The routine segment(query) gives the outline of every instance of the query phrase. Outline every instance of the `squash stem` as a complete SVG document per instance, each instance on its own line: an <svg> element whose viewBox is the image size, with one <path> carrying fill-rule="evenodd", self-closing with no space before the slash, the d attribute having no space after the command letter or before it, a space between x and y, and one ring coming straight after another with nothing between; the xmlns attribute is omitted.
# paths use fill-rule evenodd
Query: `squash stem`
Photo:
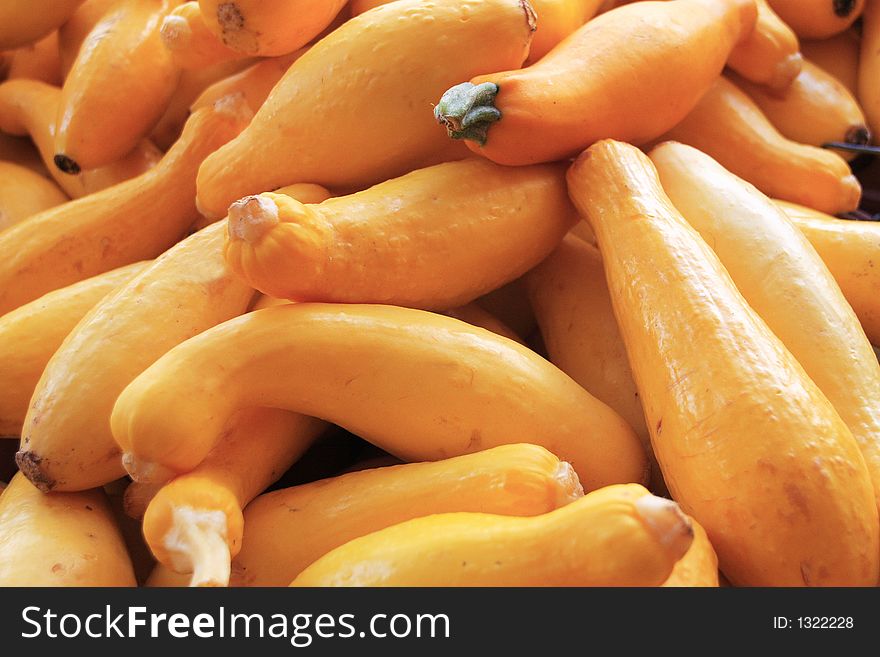
<svg viewBox="0 0 880 657"><path fill-rule="evenodd" d="M464 139L474 141L482 146L486 143L489 127L502 118L502 114L494 105L499 88L497 84L488 82L477 85L467 82L454 86L445 92L434 110L436 120L445 126L450 137L454 139Z"/></svg>
<svg viewBox="0 0 880 657"><path fill-rule="evenodd" d="M175 507L172 513L172 527L164 538L164 546L171 556L171 567L179 573L192 573L190 587L228 587L231 568L231 557L226 537L226 516L220 511L210 511L186 507Z"/></svg>
<svg viewBox="0 0 880 657"><path fill-rule="evenodd" d="M266 233L279 223L279 208L272 199L262 196L248 196L233 203L228 210L229 223L228 228L228 234L231 239L243 240L252 244L258 243Z"/></svg>

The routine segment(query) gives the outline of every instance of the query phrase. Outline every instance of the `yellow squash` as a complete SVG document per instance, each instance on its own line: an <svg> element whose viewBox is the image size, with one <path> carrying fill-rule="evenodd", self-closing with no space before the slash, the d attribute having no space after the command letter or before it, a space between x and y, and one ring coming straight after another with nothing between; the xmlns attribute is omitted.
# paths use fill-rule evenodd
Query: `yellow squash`
<svg viewBox="0 0 880 657"><path fill-rule="evenodd" d="M227 61L197 69L185 70L181 73L178 83L173 95L162 116L153 128L150 134L150 140L164 150L171 148L181 134L184 126L191 113L191 106L194 100L207 88L219 80L226 79L228 75L233 75L249 65L252 60L244 59ZM219 97L214 101L222 99Z"/></svg>
<svg viewBox="0 0 880 657"><path fill-rule="evenodd" d="M109 418L114 402L127 384L169 349L208 328L247 311L255 292L229 271L222 257L225 224L218 222L177 244L137 277L96 306L63 343L47 367L34 392L31 411L19 460L22 468L40 487L76 490L106 483L124 474L117 446L110 431ZM314 186L285 190L291 193L316 194ZM89 387L75 384L84 378L90 382Z"/></svg>
<svg viewBox="0 0 880 657"><path fill-rule="evenodd" d="M99 490L60 494L44 495L19 472L0 497L0 586L89 587L132 587L136 585L132 564L103 492Z"/></svg>
<svg viewBox="0 0 880 657"><path fill-rule="evenodd" d="M59 27L74 13L82 0L4 0L0 5L0 50L17 48L40 39Z"/></svg>
<svg viewBox="0 0 880 657"><path fill-rule="evenodd" d="M60 63L58 33L53 32L41 40L22 47L12 52L7 79L27 79L38 80L53 85L60 85L62 81Z"/></svg>
<svg viewBox="0 0 880 657"><path fill-rule="evenodd" d="M55 183L29 168L15 163L0 160L0 232L40 212L67 202L68 198Z"/></svg>
<svg viewBox="0 0 880 657"><path fill-rule="evenodd" d="M654 450L673 498L704 527L718 555L722 571L734 585L782 586L875 585L880 567L878 516L869 473L852 433L801 366L744 299L714 252L673 206L662 189L652 162L635 147L608 140L596 143L576 160L568 175L573 201L597 234L615 312L643 403Z"/></svg>
<svg viewBox="0 0 880 657"><path fill-rule="evenodd" d="M769 4L785 23L791 26L799 37L817 39L827 38L846 30L861 15L864 8L871 4L872 0L824 0L768 0Z"/></svg>
<svg viewBox="0 0 880 657"><path fill-rule="evenodd" d="M692 525L675 503L646 493L635 499L626 494L618 496L597 491L599 498L588 495L561 508L539 516L522 518L476 513L448 513L413 519L350 541L314 562L291 583L295 586L659 586L668 578L676 562L687 552L693 538Z"/></svg>
<svg viewBox="0 0 880 657"><path fill-rule="evenodd" d="M112 164L75 175L62 172L54 164L54 148L55 118L61 91L56 87L34 80L13 80L0 84L0 131L17 136L31 136L49 173L69 197L77 198L97 192L145 173L158 162L162 154L150 140L142 140L129 154Z"/></svg>
<svg viewBox="0 0 880 657"><path fill-rule="evenodd" d="M661 585L664 587L719 587L718 559L705 531L697 522L691 519L694 535L693 541L687 552L676 564L667 580Z"/></svg>
<svg viewBox="0 0 880 657"><path fill-rule="evenodd" d="M144 585L149 588L180 588L189 586L191 579L191 575L177 573L170 568L158 562L151 572Z"/></svg>
<svg viewBox="0 0 880 657"><path fill-rule="evenodd" d="M760 316L796 359L838 412L858 443L871 477L880 509L880 367L858 319L823 261L804 235L770 199L726 170L708 156L683 144L667 143L656 147L650 154L666 192L677 209L713 249L747 302Z"/></svg>
<svg viewBox="0 0 880 657"><path fill-rule="evenodd" d="M208 159L199 171L198 200L204 215L223 218L230 204L239 198L298 182L312 182L332 188L362 188L419 168L448 148L448 138L439 130L431 114L432 105L451 84L483 72L519 66L526 57L534 28L534 14L522 0L436 0L426 5L420 0L399 0L353 18L311 48L291 66L241 136ZM363 93L363 85L369 85L369 93Z"/></svg>
<svg viewBox="0 0 880 657"><path fill-rule="evenodd" d="M57 111L54 162L61 171L73 174L112 163L133 149L142 138L147 135L162 115L175 89L179 73L161 39L160 32L161 22L176 3L171 0L119 0L100 18L84 41L64 83Z"/></svg>
<svg viewBox="0 0 880 657"><path fill-rule="evenodd" d="M776 202L806 236L823 260L858 317L867 336L874 345L880 345L880 265L877 260L880 249L880 223L875 222L842 220L805 207L781 201Z"/></svg>
<svg viewBox="0 0 880 657"><path fill-rule="evenodd" d="M588 491L610 483L641 482L646 476L645 454L631 428L619 416L538 355L519 344L452 318L422 311L390 306L302 303L266 308L227 322L176 347L131 383L118 398L111 419L112 433L125 453L127 470L138 480L161 480L196 467L215 444L226 421L236 410L257 404L284 408L334 422L404 460L436 460L518 441L538 444L571 463Z"/></svg>
<svg viewBox="0 0 880 657"><path fill-rule="evenodd" d="M872 0L865 8L862 24L860 52L858 62L858 96L867 118L872 131L875 135L880 135L880 78L880 3Z"/></svg>
<svg viewBox="0 0 880 657"><path fill-rule="evenodd" d="M201 14L198 2L192 1L181 4L165 17L161 26L161 37L175 64L184 69L198 69L230 60L241 59L246 56L227 47L208 27Z"/></svg>
<svg viewBox="0 0 880 657"><path fill-rule="evenodd" d="M156 167L137 177L99 192L33 216L0 234L0 253L9 254L0 263L0 315L50 291L132 262L158 256L180 239L198 215L194 205L196 170L205 156L236 135L248 118L246 109L231 100L227 103L204 109L192 115L180 139Z"/></svg>
<svg viewBox="0 0 880 657"><path fill-rule="evenodd" d="M662 477L650 446L650 439L642 407L613 310L599 250L574 236L568 236L553 253L523 278L550 360L593 395L619 413L635 430L651 461L653 485L662 485Z"/></svg>
<svg viewBox="0 0 880 657"><path fill-rule="evenodd" d="M430 463L416 463L365 470L268 493L256 499L245 509L244 518L246 530L242 549L234 561L231 582L232 586L285 586L310 564L323 555L353 539L414 518L438 513L475 512L515 516L530 516L543 514L578 499L584 492L570 466L542 448L528 444L513 444Z"/></svg>
<svg viewBox="0 0 880 657"><path fill-rule="evenodd" d="M275 56L287 54L305 45L331 24L348 0L200 0L199 5L206 25L228 48L252 56Z"/></svg>
<svg viewBox="0 0 880 657"><path fill-rule="evenodd" d="M785 88L800 72L803 59L799 51L799 44L797 36L791 28L782 21L765 0L755 0L758 10L757 21L754 31L732 51L728 65L745 78L759 84L778 89Z"/></svg>
<svg viewBox="0 0 880 657"><path fill-rule="evenodd" d="M291 300L389 304L428 309L447 309L466 303L515 279L547 256L578 218L568 198L562 165L539 165L509 169L481 159L468 159L422 169L352 195L329 199L317 205L305 205L287 196L269 193L244 198L230 206L226 258L230 268L263 293Z"/></svg>
<svg viewBox="0 0 880 657"><path fill-rule="evenodd" d="M204 330L245 311L254 292L230 273L222 259L222 224L217 223L188 238L160 257L149 267L96 306L70 334L49 363L37 385L24 426L21 450L17 458L20 469L43 490L78 490L108 483L124 474L119 451L110 431L109 420L114 401L126 385L166 351Z"/></svg>
<svg viewBox="0 0 880 657"><path fill-rule="evenodd" d="M51 292L0 317L0 369L3 373L4 392L0 397L0 436L16 437L21 435L21 430L33 391L47 363L66 337L81 319L106 295L130 279L145 267L147 263L135 263Z"/></svg>
<svg viewBox="0 0 880 657"><path fill-rule="evenodd" d="M476 303L470 303L465 305L445 311L444 314L460 320L472 325L483 328L503 337L510 339L521 344L525 344L520 336L516 334L513 330L496 317Z"/></svg>
<svg viewBox="0 0 880 657"><path fill-rule="evenodd" d="M205 88L192 103L190 109L194 111L204 106L209 106L221 98L234 94L242 94L252 112L256 113L265 101L269 94L291 65L295 61L308 50L302 49L293 53L275 58L267 58L259 61L238 72L217 81Z"/></svg>
<svg viewBox="0 0 880 657"><path fill-rule="evenodd" d="M688 117L668 133L665 138L689 144L713 157L727 169L751 183L767 195L806 205L828 213L839 213L854 210L860 202L861 187L844 159L833 152L789 140L778 131L749 96L728 79L720 76Z"/></svg>
<svg viewBox="0 0 880 657"><path fill-rule="evenodd" d="M866 118L856 99L841 82L808 60L803 63L801 72L787 88L781 91L774 91L740 78L733 78L736 84L751 97L770 121L783 136L793 141L814 146L821 146L828 142L843 142L861 145L871 143L871 133L866 124Z"/></svg>
<svg viewBox="0 0 880 657"><path fill-rule="evenodd" d="M93 28L112 6L121 0L85 0L59 29L59 44L62 78L66 78L76 58L83 43Z"/></svg>
<svg viewBox="0 0 880 657"><path fill-rule="evenodd" d="M143 521L143 532L151 551L158 561L181 573L192 573L191 586L227 586L229 582L230 562L241 550L244 525L242 510L246 504L277 480L305 451L327 426L319 420L277 409L255 408L241 412L219 444L197 468L173 480L158 490L147 506Z"/></svg>

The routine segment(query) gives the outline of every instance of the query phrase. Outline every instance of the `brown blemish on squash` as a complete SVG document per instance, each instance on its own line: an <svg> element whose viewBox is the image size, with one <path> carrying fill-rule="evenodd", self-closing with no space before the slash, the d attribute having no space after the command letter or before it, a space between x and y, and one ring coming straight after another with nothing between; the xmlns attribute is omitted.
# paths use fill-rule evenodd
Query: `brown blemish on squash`
<svg viewBox="0 0 880 657"><path fill-rule="evenodd" d="M233 31L242 29L245 23L244 18L236 4L233 2L228 2L219 5L217 9L217 18L220 25L224 32L228 30Z"/></svg>
<svg viewBox="0 0 880 657"><path fill-rule="evenodd" d="M534 33L537 29L537 15L534 9L528 1L529 0L520 0L520 5L525 13L527 22L530 32Z"/></svg>
<svg viewBox="0 0 880 657"><path fill-rule="evenodd" d="M805 518L810 518L810 510L808 502L803 493L797 485L793 483L787 483L782 487L790 504L802 513Z"/></svg>
<svg viewBox="0 0 880 657"><path fill-rule="evenodd" d="M32 484L42 492L47 493L51 491L56 484L56 481L48 477L43 470L44 459L33 452L20 450L16 453L15 460L19 469L28 479Z"/></svg>

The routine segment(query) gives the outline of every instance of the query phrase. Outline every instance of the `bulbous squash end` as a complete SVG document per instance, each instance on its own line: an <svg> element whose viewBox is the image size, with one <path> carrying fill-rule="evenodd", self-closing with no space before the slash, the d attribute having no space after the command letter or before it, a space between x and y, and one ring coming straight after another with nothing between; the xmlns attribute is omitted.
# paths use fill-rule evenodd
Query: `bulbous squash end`
<svg viewBox="0 0 880 657"><path fill-rule="evenodd" d="M557 506L561 507L580 498L584 495L584 490L574 469L570 463L564 461L560 461L553 478L558 482L558 493Z"/></svg>
<svg viewBox="0 0 880 657"><path fill-rule="evenodd" d="M693 526L689 518L684 514L676 503L670 500L652 495L645 495L634 502L635 508L640 518L647 528L667 551L674 560L681 558L688 550L693 540L694 534Z"/></svg>
<svg viewBox="0 0 880 657"><path fill-rule="evenodd" d="M265 196L248 196L233 203L229 208L228 221L228 233L230 239L242 240L251 244L256 244L280 221L278 205L271 199Z"/></svg>
<svg viewBox="0 0 880 657"><path fill-rule="evenodd" d="M858 145L866 145L870 144L872 137L870 129L865 125L852 125L847 131L844 138L846 143Z"/></svg>
<svg viewBox="0 0 880 657"><path fill-rule="evenodd" d="M59 153L54 156L53 161L57 168L64 173L72 175L77 175L81 173L81 168L76 161L64 154Z"/></svg>
<svg viewBox="0 0 880 657"><path fill-rule="evenodd" d="M841 199L839 208L828 212L830 214L839 214L853 211L857 209L861 200L862 190L861 184L858 179L853 175L847 175L842 179L841 186Z"/></svg>
<svg viewBox="0 0 880 657"><path fill-rule="evenodd" d="M57 482L47 474L44 467L47 462L36 453L25 450L19 450L15 456L15 461L19 469L32 484L39 490L44 493L48 493L54 489Z"/></svg>
<svg viewBox="0 0 880 657"><path fill-rule="evenodd" d="M186 19L180 16L170 15L165 17L160 29L160 33L163 44L171 51L179 50L185 48L192 36L192 31L189 24Z"/></svg>
<svg viewBox="0 0 880 657"><path fill-rule="evenodd" d="M787 56L774 67L774 73L772 78L767 82L767 86L772 89L779 90L787 89L800 74L803 67L803 57L800 52L796 52Z"/></svg>
<svg viewBox="0 0 880 657"><path fill-rule="evenodd" d="M859 3L855 0L833 0L833 8L835 15L841 18L846 18L850 16Z"/></svg>
<svg viewBox="0 0 880 657"><path fill-rule="evenodd" d="M157 463L145 461L130 452L125 452L122 457L123 467L135 482L142 483L156 484L166 482L175 477L178 473L165 466Z"/></svg>

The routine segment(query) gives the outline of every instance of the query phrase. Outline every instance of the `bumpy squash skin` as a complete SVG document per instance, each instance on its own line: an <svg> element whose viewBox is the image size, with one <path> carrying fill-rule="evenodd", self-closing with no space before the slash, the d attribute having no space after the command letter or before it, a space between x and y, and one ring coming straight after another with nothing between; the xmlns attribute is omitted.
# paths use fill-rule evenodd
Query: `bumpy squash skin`
<svg viewBox="0 0 880 657"><path fill-rule="evenodd" d="M658 586L668 577L674 565L690 546L693 535L691 525L673 502L645 494L633 500L627 491L618 496L599 491L599 499L588 495L561 508L539 516L522 518L476 513L450 513L417 518L350 541L313 562L290 585L302 587L317 586Z"/></svg>
<svg viewBox="0 0 880 657"><path fill-rule="evenodd" d="M143 140L126 156L106 166L82 172L78 175L67 174L59 170L54 163L54 149L55 117L61 92L58 88L39 81L18 79L0 84L0 130L15 136L31 136L49 173L69 197L76 199L102 190L140 175L152 168L161 159L162 153L148 140Z"/></svg>
<svg viewBox="0 0 880 657"><path fill-rule="evenodd" d="M519 165L560 160L573 155L596 140L609 137L640 144L655 139L684 118L722 70L732 48L753 29L756 17L755 0L676 0L672 2L640 2L618 8L601 15L580 28L536 64L526 68L478 76L470 80L473 86L460 86L449 90L439 102L434 115L448 127L450 136L467 140L468 148L500 164ZM475 111L468 105L466 114L457 104L459 96L477 103L487 119L474 118ZM487 99L476 100L480 89L486 89ZM493 84L498 92L494 98L489 90Z"/></svg>
<svg viewBox="0 0 880 657"><path fill-rule="evenodd" d="M748 80L774 89L784 89L799 73L802 67L803 58L799 51L800 46L797 36L791 28L782 21L765 0L756 0L758 15L754 31L731 52L728 66Z"/></svg>
<svg viewBox="0 0 880 657"><path fill-rule="evenodd" d="M544 449L531 444L506 445L432 463L417 463L365 470L268 493L257 498L245 509L244 518L247 529L242 550L233 562L231 586L286 586L308 565L329 551L355 538L413 518L438 513L465 511L521 516L540 515L575 500L582 495L582 489L571 468Z"/></svg>
<svg viewBox="0 0 880 657"><path fill-rule="evenodd" d="M836 218L805 207L779 200L775 201L807 237L833 275L847 300L855 312L870 341L875 345L880 345L880 259L880 224L873 222L849 221Z"/></svg>
<svg viewBox="0 0 880 657"><path fill-rule="evenodd" d="M274 193L292 198L300 203L307 204L318 204L332 197L330 191L319 185L308 183L297 183L274 190ZM201 215L194 226L194 230L199 230L210 224L216 222Z"/></svg>
<svg viewBox="0 0 880 657"><path fill-rule="evenodd" d="M116 525L103 491L95 490L76 493L44 495L19 472L0 497L0 586L91 587L135 587L136 582L131 562L122 537Z"/></svg>
<svg viewBox="0 0 880 657"><path fill-rule="evenodd" d="M845 85L853 97L858 95L860 36L853 28L828 39L818 40L802 40L801 45L802 53L809 61L818 66Z"/></svg>
<svg viewBox="0 0 880 657"><path fill-rule="evenodd" d="M665 139L683 142L708 154L730 171L753 184L766 195L791 201L833 214L851 211L858 206L862 188L844 159L830 151L798 143L785 138L772 124L747 94L726 78L719 77L688 117L666 134Z"/></svg>
<svg viewBox="0 0 880 657"><path fill-rule="evenodd" d="M103 15L86 38L64 82L57 112L54 163L64 172L73 174L112 163L133 149L140 140L147 135L162 115L176 87L180 71L161 39L160 28L162 21L176 3L172 0L121 0Z"/></svg>
<svg viewBox="0 0 880 657"><path fill-rule="evenodd" d="M148 504L143 521L143 532L151 551L159 562L185 572L194 572L201 581L193 583L228 585L230 561L241 549L244 524L242 508L273 483L299 458L326 427L320 420L277 409L256 408L243 411L217 446L197 468L173 480L161 488ZM176 514L181 508L197 515L221 514L225 520L218 529L228 548L225 554L215 555L220 564L210 563L212 555L204 555L203 545L180 544L178 538L184 530ZM213 579L218 569L220 574L218 582L206 582L203 572Z"/></svg>
<svg viewBox="0 0 880 657"><path fill-rule="evenodd" d="M305 205L282 195L268 193L240 200L230 207L226 256L230 268L263 293L292 300L352 303L381 303L436 310L460 306L519 277L547 256L578 218L568 198L563 165L542 165L511 169L473 158L425 168L349 196L333 198L316 205Z"/></svg>
<svg viewBox="0 0 880 657"><path fill-rule="evenodd" d="M642 399L656 455L673 498L704 527L718 555L722 571L734 585L782 586L825 585L876 585L880 560L877 510L869 475L855 439L826 398L758 315L749 307L712 250L671 205L648 158L632 146L608 140L597 143L578 158L569 173L569 187L576 206L590 222L598 238L615 311Z"/></svg>
<svg viewBox="0 0 880 657"><path fill-rule="evenodd" d="M532 10L520 0L436 0L427 4L417 0L400 0L353 18L311 48L287 72L241 136L206 161L199 174L198 199L204 215L219 218L225 215L230 204L239 198L297 182L312 182L334 189L361 189L426 165L425 160L449 147L448 141L431 118L431 106L449 85L482 72L520 66L527 55L534 26ZM314 121L320 115L322 124L317 130ZM358 62L357 66L343 65L339 62ZM365 84L372 92L363 94Z"/></svg>
<svg viewBox="0 0 880 657"><path fill-rule="evenodd" d="M0 397L0 436L16 437L20 435L33 391L47 363L66 337L76 325L101 299L142 270L147 263L135 263L51 292L0 317L0 369L3 373L4 392Z"/></svg>
<svg viewBox="0 0 880 657"><path fill-rule="evenodd" d="M820 39L831 37L849 28L862 13L866 6L872 4L864 0L768 0L769 4L785 23L791 26L798 35L803 38Z"/></svg>
<svg viewBox="0 0 880 657"><path fill-rule="evenodd" d="M67 202L68 198L55 183L29 168L10 162L0 161L0 232L40 212Z"/></svg>
<svg viewBox="0 0 880 657"><path fill-rule="evenodd" d="M538 61L559 43L597 14L604 0L528 0L537 17L537 26L526 64ZM349 3L353 17L366 11L394 0L353 0Z"/></svg>
<svg viewBox="0 0 880 657"><path fill-rule="evenodd" d="M216 224L188 238L157 259L151 266L96 306L66 339L47 366L35 390L25 424L18 460L20 468L43 490L79 490L107 483L125 474L118 449L110 431L109 418L116 397L129 382L169 349L206 329L245 311L254 292L230 273L222 260L222 224Z"/></svg>
<svg viewBox="0 0 880 657"><path fill-rule="evenodd" d="M14 49L43 38L62 25L76 10L83 0L5 0L0 5L0 50Z"/></svg>
<svg viewBox="0 0 880 657"><path fill-rule="evenodd" d="M0 234L0 252L11 254L0 265L0 315L50 291L132 262L156 257L179 240L198 215L194 205L196 171L204 158L238 133L247 119L240 104L230 103L198 111L189 120L181 138L156 167L136 178L36 215Z"/></svg>
<svg viewBox="0 0 880 657"><path fill-rule="evenodd" d="M732 77L733 81L750 96L782 135L790 140L818 147L828 142L842 142L864 145L871 141L871 133L866 124L866 118L856 99L842 83L819 67L807 60L803 62L803 70L785 90L775 92L737 77ZM842 158L852 159L854 154L841 153Z"/></svg>
<svg viewBox="0 0 880 657"><path fill-rule="evenodd" d="M228 48L249 56L277 56L287 54L305 45L329 26L347 2L342 0L199 0L199 6L206 25Z"/></svg>
<svg viewBox="0 0 880 657"><path fill-rule="evenodd" d="M861 450L880 506L880 367L858 319L823 261L804 235L771 200L697 150L681 144L667 143L656 147L650 154L664 189L675 206L713 249L747 302L760 316L796 359L830 402L851 431Z"/></svg>
<svg viewBox="0 0 880 657"><path fill-rule="evenodd" d="M626 422L552 365L519 344L451 318L422 311L390 306L303 303L267 308L224 323L172 350L129 385L117 400L111 419L113 434L132 466L126 468L138 479L157 473L185 472L198 465L214 445L224 422L238 409L257 404L283 408L335 422L404 460L436 460L500 445L526 441L541 445L571 463L588 491L611 483L640 482L646 477L646 458L636 436Z"/></svg>

